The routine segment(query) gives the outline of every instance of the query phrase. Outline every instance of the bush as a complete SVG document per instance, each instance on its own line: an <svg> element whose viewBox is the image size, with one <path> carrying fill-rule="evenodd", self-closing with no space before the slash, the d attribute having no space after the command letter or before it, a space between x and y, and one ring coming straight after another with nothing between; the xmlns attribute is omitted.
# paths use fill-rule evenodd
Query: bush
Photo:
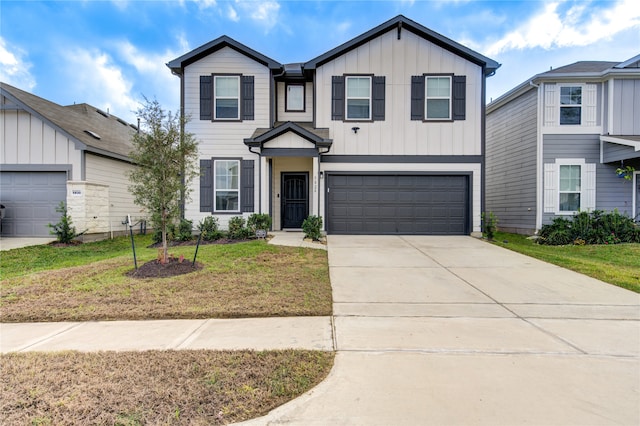
<svg viewBox="0 0 640 426"><path fill-rule="evenodd" d="M612 212L605 212L597 210L590 213L580 212L574 215L572 220L562 217L555 218L551 224L543 225L539 233L538 244L559 245L573 244L577 245L592 244L615 244L623 242L634 243L640 243L640 226L630 218L620 214L616 209Z"/></svg>
<svg viewBox="0 0 640 426"><path fill-rule="evenodd" d="M207 241L211 241L216 240L222 238L223 234L219 229L219 222L217 217L212 216L208 216L199 223L198 228L201 234L202 238Z"/></svg>
<svg viewBox="0 0 640 426"><path fill-rule="evenodd" d="M76 234L76 228L72 226L72 220L68 213L68 211L65 202L60 202L59 206L56 208L56 212L61 213L61 218L59 222L55 224L48 224L47 226L51 228L50 233L52 235L56 235L57 241L61 243L66 244L70 243L74 238L83 234L84 233Z"/></svg>
<svg viewBox="0 0 640 426"><path fill-rule="evenodd" d="M310 238L314 241L318 241L321 236L322 223L323 225L322 217L318 216L310 215L304 220L302 224L302 228L305 234L305 238Z"/></svg>
<svg viewBox="0 0 640 426"><path fill-rule="evenodd" d="M259 214L255 213L250 215L247 221L247 226L251 234L255 235L255 231L259 229L267 231L271 229L272 222L272 218L267 214Z"/></svg>
<svg viewBox="0 0 640 426"><path fill-rule="evenodd" d="M192 240L193 236L193 221L185 219L181 219L177 229L177 233L174 238L179 241L188 241Z"/></svg>
<svg viewBox="0 0 640 426"><path fill-rule="evenodd" d="M249 229L245 225L245 219L241 216L232 217L229 221L228 228L228 238L233 239L244 239L248 238L250 234Z"/></svg>
<svg viewBox="0 0 640 426"><path fill-rule="evenodd" d="M482 216L483 228L483 235L488 239L486 240L492 241L495 235L497 228L497 224L498 220L496 216L490 211L488 217L484 211L481 216Z"/></svg>

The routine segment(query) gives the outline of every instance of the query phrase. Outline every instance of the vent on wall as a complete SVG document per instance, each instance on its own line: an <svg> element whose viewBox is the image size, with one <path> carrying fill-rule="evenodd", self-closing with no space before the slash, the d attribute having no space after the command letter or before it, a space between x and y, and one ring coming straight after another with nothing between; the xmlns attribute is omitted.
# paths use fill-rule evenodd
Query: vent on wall
<svg viewBox="0 0 640 426"><path fill-rule="evenodd" d="M84 132L88 134L94 138L100 140L101 138L101 136L94 132L89 130L84 130Z"/></svg>

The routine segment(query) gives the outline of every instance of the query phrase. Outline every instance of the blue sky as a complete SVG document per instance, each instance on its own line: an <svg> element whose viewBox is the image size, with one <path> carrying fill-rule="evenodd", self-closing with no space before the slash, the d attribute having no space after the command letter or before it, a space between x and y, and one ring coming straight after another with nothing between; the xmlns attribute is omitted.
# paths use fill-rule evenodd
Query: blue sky
<svg viewBox="0 0 640 426"><path fill-rule="evenodd" d="M143 95L159 101L165 109L176 111L179 106L179 81L165 65L169 61L222 35L226 35L282 63L307 61L400 14L503 64L496 74L487 80L487 99L496 98L535 74L580 60L624 61L640 53L640 8L635 0L603 1L476 1L454 0L426 1L246 1L192 0L168 1L124 0L102 1L21 1L1 0L0 5L0 80L62 105L86 102L132 122Z"/></svg>

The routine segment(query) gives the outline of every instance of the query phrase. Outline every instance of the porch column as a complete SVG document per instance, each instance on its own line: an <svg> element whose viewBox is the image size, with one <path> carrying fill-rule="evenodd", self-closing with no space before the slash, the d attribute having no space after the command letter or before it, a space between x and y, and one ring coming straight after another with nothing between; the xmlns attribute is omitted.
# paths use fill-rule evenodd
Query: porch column
<svg viewBox="0 0 640 426"><path fill-rule="evenodd" d="M263 156L259 156L260 166L260 174L261 172L260 186L259 190L261 195L260 200L260 212L264 214L269 214L269 205L271 197L269 190L269 164L267 158Z"/></svg>
<svg viewBox="0 0 640 426"><path fill-rule="evenodd" d="M319 161L319 157L317 156L312 158L312 183L313 192L310 198L310 207L311 215L319 216L319 190L320 186L319 177L319 172L320 168Z"/></svg>

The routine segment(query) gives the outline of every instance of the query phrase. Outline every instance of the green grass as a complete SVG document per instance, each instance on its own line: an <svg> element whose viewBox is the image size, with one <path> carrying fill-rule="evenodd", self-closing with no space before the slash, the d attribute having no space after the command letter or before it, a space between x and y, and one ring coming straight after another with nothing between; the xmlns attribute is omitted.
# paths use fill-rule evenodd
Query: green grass
<svg viewBox="0 0 640 426"><path fill-rule="evenodd" d="M556 246L540 245L523 235L496 232L494 243L503 247L592 277L608 283L640 293L640 244L592 245L574 245Z"/></svg>

